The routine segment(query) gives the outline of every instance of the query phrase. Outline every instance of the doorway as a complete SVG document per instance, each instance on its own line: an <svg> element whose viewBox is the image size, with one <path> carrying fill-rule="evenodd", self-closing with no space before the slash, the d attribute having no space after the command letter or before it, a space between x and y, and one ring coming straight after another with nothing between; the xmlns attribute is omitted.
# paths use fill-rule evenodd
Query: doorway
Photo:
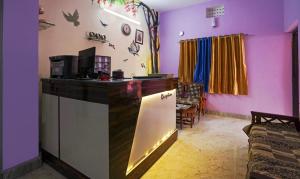
<svg viewBox="0 0 300 179"><path fill-rule="evenodd" d="M293 116L298 117L299 117L299 65L298 42L298 28L292 32L292 92L293 112Z"/></svg>

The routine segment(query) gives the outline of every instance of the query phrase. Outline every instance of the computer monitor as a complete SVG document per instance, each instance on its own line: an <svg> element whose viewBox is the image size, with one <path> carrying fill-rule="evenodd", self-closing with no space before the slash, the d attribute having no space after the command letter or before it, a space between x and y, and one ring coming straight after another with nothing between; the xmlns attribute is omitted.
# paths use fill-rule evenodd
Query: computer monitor
<svg viewBox="0 0 300 179"><path fill-rule="evenodd" d="M78 65L78 70L79 78L89 78L89 76L94 74L95 62L96 51L96 47L92 47L92 48L87 49L80 51L79 50Z"/></svg>

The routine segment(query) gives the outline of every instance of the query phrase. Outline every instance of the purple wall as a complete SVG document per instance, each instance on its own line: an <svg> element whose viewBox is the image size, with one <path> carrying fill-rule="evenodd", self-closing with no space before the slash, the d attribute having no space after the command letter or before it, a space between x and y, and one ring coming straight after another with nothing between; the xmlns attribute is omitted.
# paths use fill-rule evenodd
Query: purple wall
<svg viewBox="0 0 300 179"><path fill-rule="evenodd" d="M13 167L23 162L33 159L39 155L38 150L38 0L28 0L24 1L16 0L4 0L4 18L3 22L4 26L3 33L3 137L3 170Z"/></svg>
<svg viewBox="0 0 300 179"><path fill-rule="evenodd" d="M248 65L249 87L249 96L214 95L210 95L208 99L208 108L215 111L226 112L249 115L251 110L256 110L284 114L292 114L291 79L291 52L290 39L289 35L283 33L284 29L283 0L215 0L207 3L167 12L161 13L161 24L160 28L161 42L161 69L162 73L172 73L177 74L179 57L179 43L180 39L185 39L209 36L242 33L249 34L246 39L246 60ZM225 15L218 18L218 27L213 29L210 25L211 21L205 17L205 12L207 7L215 6L218 5L225 5ZM182 30L186 32L184 37L179 37L178 33Z"/></svg>
<svg viewBox="0 0 300 179"><path fill-rule="evenodd" d="M210 110L249 115L249 112L252 110L277 113L282 114L291 114L292 104L292 93L291 87L292 83L291 78L291 59L291 55L290 51L291 47L290 43L291 37L287 34L283 34L281 35L259 36L251 36L246 39L248 77L249 91L248 96L239 96L239 97L228 95L209 95L207 105ZM259 44L269 44L267 45L257 45Z"/></svg>
<svg viewBox="0 0 300 179"><path fill-rule="evenodd" d="M284 27L285 31L290 31L294 28L299 24L300 16L300 9L299 11L300 5L300 1L298 0L284 0Z"/></svg>

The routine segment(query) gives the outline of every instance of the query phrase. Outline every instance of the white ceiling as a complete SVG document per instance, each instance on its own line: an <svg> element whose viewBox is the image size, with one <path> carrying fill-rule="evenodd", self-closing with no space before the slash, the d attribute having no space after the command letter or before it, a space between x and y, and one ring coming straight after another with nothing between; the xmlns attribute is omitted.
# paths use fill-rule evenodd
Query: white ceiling
<svg viewBox="0 0 300 179"><path fill-rule="evenodd" d="M195 4L197 4L209 1L211 0L141 0L150 7L160 12L176 9L188 6Z"/></svg>

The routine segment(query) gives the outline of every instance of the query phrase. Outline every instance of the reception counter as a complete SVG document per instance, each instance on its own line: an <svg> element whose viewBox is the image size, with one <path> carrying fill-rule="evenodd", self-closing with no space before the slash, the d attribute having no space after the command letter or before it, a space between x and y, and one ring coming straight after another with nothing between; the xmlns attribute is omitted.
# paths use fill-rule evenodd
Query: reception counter
<svg viewBox="0 0 300 179"><path fill-rule="evenodd" d="M73 80L51 79L42 79L42 109L41 132L42 156L45 161L68 177L71 178L85 178L102 179L109 178L113 179L132 178L138 178L144 174L177 139L176 120L176 79L153 79L108 81L104 82L96 80Z"/></svg>

